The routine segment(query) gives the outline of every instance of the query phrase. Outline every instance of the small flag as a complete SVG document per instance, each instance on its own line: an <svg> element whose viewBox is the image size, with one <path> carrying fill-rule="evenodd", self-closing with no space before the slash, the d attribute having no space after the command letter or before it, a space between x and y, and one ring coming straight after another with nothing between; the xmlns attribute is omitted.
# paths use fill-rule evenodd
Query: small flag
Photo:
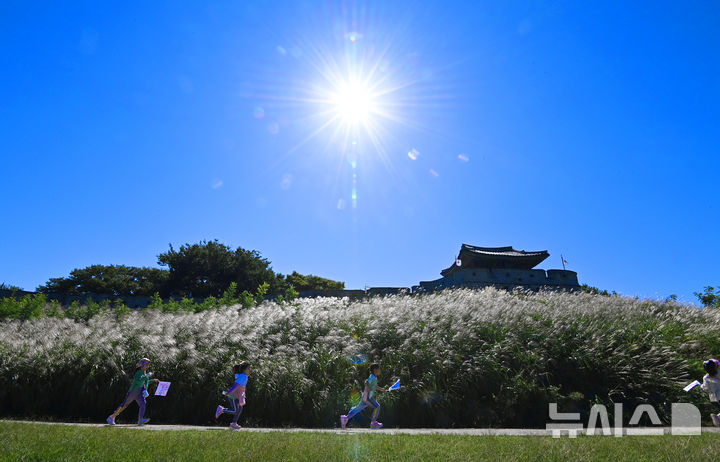
<svg viewBox="0 0 720 462"><path fill-rule="evenodd" d="M568 264L568 261L565 259L561 257L562 259L563 264L566 264L564 265Z"/></svg>
<svg viewBox="0 0 720 462"><path fill-rule="evenodd" d="M169 388L172 382L168 382L160 381L155 392L155 396L166 396Z"/></svg>
<svg viewBox="0 0 720 462"><path fill-rule="evenodd" d="M393 385L388 388L388 391L392 390L396 390L400 389L400 379L398 379Z"/></svg>
<svg viewBox="0 0 720 462"><path fill-rule="evenodd" d="M684 391L687 392L691 391L693 388L701 384L700 383L700 382L696 380L694 381L683 388Z"/></svg>

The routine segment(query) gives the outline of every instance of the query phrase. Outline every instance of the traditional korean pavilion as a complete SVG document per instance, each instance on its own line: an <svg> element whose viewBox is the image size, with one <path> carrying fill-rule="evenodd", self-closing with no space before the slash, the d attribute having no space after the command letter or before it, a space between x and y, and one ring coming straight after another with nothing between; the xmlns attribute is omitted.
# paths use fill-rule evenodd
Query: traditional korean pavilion
<svg viewBox="0 0 720 462"><path fill-rule="evenodd" d="M494 286L500 288L513 288L520 287L534 289L550 288L573 290L579 287L577 275L574 271L555 269L546 270L533 268L551 256L546 250L532 251L517 250L510 246L504 247L480 247L466 244L462 244L460 251L453 265L441 271L442 278L431 281L423 281L412 290L436 290L451 287L479 287Z"/></svg>

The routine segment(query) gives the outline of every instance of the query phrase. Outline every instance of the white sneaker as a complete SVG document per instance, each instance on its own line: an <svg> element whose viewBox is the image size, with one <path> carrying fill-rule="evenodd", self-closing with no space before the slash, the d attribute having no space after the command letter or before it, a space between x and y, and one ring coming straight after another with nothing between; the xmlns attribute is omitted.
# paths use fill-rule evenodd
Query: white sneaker
<svg viewBox="0 0 720 462"><path fill-rule="evenodd" d="M109 416L106 420L107 424L112 425L116 425L114 418L111 416Z"/></svg>

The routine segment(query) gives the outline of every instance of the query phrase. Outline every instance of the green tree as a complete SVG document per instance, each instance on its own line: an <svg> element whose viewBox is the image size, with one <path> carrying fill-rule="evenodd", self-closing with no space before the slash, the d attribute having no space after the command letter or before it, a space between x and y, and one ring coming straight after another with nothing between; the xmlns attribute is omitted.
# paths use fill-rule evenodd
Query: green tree
<svg viewBox="0 0 720 462"><path fill-rule="evenodd" d="M283 298L287 301L291 301L296 299L297 297L298 299L299 294L293 285L289 285L286 290Z"/></svg>
<svg viewBox="0 0 720 462"><path fill-rule="evenodd" d="M159 309L163 308L164 303L162 298L158 292L155 292L151 297L150 303L147 306L148 309Z"/></svg>
<svg viewBox="0 0 720 462"><path fill-rule="evenodd" d="M313 275L303 275L294 271L291 274L286 276L285 281L287 285L291 285L299 292L314 290L341 290L345 288L345 283L328 279Z"/></svg>
<svg viewBox="0 0 720 462"><path fill-rule="evenodd" d="M597 288L597 287L590 286L586 284L582 284L581 286L580 284L580 289L584 292L595 295L603 295L605 296L616 295L616 292L614 291L611 293L606 290L602 290Z"/></svg>
<svg viewBox="0 0 720 462"><path fill-rule="evenodd" d="M44 307L48 303L44 294L35 294L33 295L27 295L21 299L21 306L19 316L19 318L25 320L39 318L44 314Z"/></svg>
<svg viewBox="0 0 720 462"><path fill-rule="evenodd" d="M241 304L244 308L248 308L254 306L255 302L255 298L252 293L248 292L250 291L244 290L240 295L239 299Z"/></svg>
<svg viewBox="0 0 720 462"><path fill-rule="evenodd" d="M264 301L265 297L268 293L269 289L269 284L267 283L262 283L257 289L255 296L255 301L257 305L259 305Z"/></svg>
<svg viewBox="0 0 720 462"><path fill-rule="evenodd" d="M237 291L252 291L264 283L268 283L270 293L274 293L282 288L282 280L273 272L267 259L261 257L259 252L240 248L234 249L215 240L210 242L204 241L200 243L182 245L177 251L170 244L170 251L158 255L158 263L169 268L167 292L173 295L190 295L194 297L222 296L231 283L235 282Z"/></svg>
<svg viewBox="0 0 720 462"><path fill-rule="evenodd" d="M233 281L225 291L219 301L220 306L230 306L239 303L239 297L237 287L237 283Z"/></svg>
<svg viewBox="0 0 720 462"><path fill-rule="evenodd" d="M113 308L115 316L117 320L121 320L133 311L125 305L121 299L116 299L113 303Z"/></svg>
<svg viewBox="0 0 720 462"><path fill-rule="evenodd" d="M712 286L706 286L703 292L694 292L694 294L700 301L705 307L720 307L720 286L717 289Z"/></svg>
<svg viewBox="0 0 720 462"><path fill-rule="evenodd" d="M38 287L38 291L44 293L59 293L72 295L103 294L118 296L127 296L136 295L149 296L158 291L162 292L169 275L167 270L144 267L136 267L121 265L94 265L79 269L72 270L68 278L51 278L45 285Z"/></svg>

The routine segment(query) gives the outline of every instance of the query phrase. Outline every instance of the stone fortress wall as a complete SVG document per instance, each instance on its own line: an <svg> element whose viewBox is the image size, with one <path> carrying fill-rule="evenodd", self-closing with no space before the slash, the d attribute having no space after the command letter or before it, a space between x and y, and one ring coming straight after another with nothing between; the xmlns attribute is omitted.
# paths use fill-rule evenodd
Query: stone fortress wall
<svg viewBox="0 0 720 462"><path fill-rule="evenodd" d="M518 269L467 268L458 270L449 276L431 281L422 281L418 287L422 289L432 291L452 287L483 287L492 286L497 288L508 289L519 287L536 290L544 288L550 288L570 290L580 288L576 272L568 270Z"/></svg>

